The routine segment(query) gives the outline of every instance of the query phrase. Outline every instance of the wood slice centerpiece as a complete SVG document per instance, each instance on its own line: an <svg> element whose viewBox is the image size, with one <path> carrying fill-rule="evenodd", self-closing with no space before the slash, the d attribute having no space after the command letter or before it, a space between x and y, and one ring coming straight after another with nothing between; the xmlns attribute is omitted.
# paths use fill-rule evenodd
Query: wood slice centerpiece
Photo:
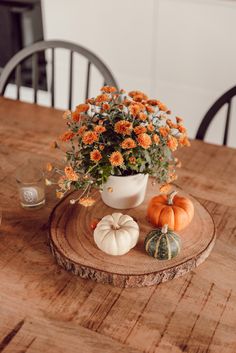
<svg viewBox="0 0 236 353"><path fill-rule="evenodd" d="M144 240L147 234L154 228L146 219L147 205L150 198L157 194L157 187L152 185L150 177L145 200L138 208L123 210L115 210L105 205L101 199L99 191L94 190L93 197L97 200L94 206L86 208L78 204L74 205L69 204L69 200L78 196L79 192L72 193L60 202L54 209L50 218L50 224L49 241L51 250L58 263L67 270L81 277L91 279L98 282L107 283L120 287L138 287L154 285L183 275L202 263L209 255L213 247L215 239L215 228L212 218L206 209L194 198L188 195L195 207L195 215L190 225L182 231L177 233L181 236L182 244L182 248L180 254L172 260L160 261L148 256L144 249ZM140 235L138 244L127 254L120 256L114 256L108 255L98 249L94 241L91 226L91 221L115 212L121 212L129 215L135 219L138 223L140 228ZM186 195L184 192L180 191L181 195Z"/></svg>

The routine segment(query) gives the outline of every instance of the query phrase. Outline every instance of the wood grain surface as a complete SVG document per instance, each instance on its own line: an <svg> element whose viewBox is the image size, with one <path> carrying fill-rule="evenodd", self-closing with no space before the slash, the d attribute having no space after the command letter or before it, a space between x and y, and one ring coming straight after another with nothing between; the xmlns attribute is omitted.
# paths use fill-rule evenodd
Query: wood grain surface
<svg viewBox="0 0 236 353"><path fill-rule="evenodd" d="M182 277L160 285L140 288L118 288L76 277L59 267L52 256L47 241L48 219L52 209L57 203L52 186L48 188L46 206L40 210L28 211L21 208L18 200L14 176L16 169L24 164L33 161L42 166L48 161L60 161L60 155L50 149L49 145L64 129L64 122L59 111L0 98L0 204L3 210L3 219L0 228L0 352L9 353L95 353L125 352L146 353L236 353L236 181L236 154L234 149L192 141L192 148L179 150L178 155L182 161L183 166L179 173L178 185L202 202L213 217L216 227L217 239L212 252L207 260L195 270Z"/></svg>
<svg viewBox="0 0 236 353"><path fill-rule="evenodd" d="M94 190L93 197L96 201L95 205L89 208L82 207L79 205L70 205L69 199L73 198L78 199L79 192L73 193L59 203L53 211L50 221L49 243L53 254L57 261L62 267L78 276L85 278L91 279L97 282L107 283L120 287L140 287L153 285L168 281L183 275L187 273L202 263L209 255L213 247L215 240L215 229L213 221L207 210L194 198L179 190L179 195L189 197L192 201L194 205L195 213L193 220L189 226L180 232L182 246L180 254L175 258L170 261L159 261L147 255L144 249L144 241L146 236L154 227L148 222L146 217L148 202L153 196L157 194L158 187L152 185L152 178L149 179L145 200L140 206L133 209L125 210L117 210L109 207L104 204L98 191ZM122 256L114 256L108 255L98 249L93 239L93 231L91 228L91 224L94 219L99 219L115 212L121 212L124 214L128 214L138 222L140 229L140 234L138 243L129 253Z"/></svg>

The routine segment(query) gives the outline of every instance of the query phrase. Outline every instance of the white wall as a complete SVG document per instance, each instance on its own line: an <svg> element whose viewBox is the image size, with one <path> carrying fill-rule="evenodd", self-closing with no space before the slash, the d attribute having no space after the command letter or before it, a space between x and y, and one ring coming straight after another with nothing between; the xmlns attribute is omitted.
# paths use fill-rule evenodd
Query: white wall
<svg viewBox="0 0 236 353"><path fill-rule="evenodd" d="M223 0L159 0L158 20L156 24L157 39L156 52L157 59L156 63L157 67L155 79L154 90L160 94L163 99L170 103L174 110L184 116L191 135L195 133L200 122L209 107L222 93L236 84L236 47L235 43L236 27L236 2ZM210 128L206 138L210 141L215 142L222 141L222 136L224 115L221 114ZM235 124L231 125L230 145L236 146L236 140L233 133L236 129L236 119L231 120L235 120Z"/></svg>
<svg viewBox="0 0 236 353"><path fill-rule="evenodd" d="M43 8L45 35L45 39L63 39L78 43L92 50L105 61L112 70L122 88L143 90L153 97L157 97L165 102L175 113L184 117L190 136L194 137L200 122L210 105L226 90L236 84L236 47L235 43L236 23L236 1L220 0L93 0L42 0ZM67 55L59 53L57 57L57 72L59 76L57 83L57 98L56 103L58 107L64 107L66 103L66 94L68 90L67 73ZM210 128L207 137L208 141L221 143L224 116L220 114ZM78 103L82 96L80 87L83 82L79 82L82 72L84 63L82 62L75 67L75 87L74 104ZM236 147L236 140L234 136L236 120L231 126L230 145ZM99 79L91 94L96 94L100 83ZM44 94L40 102L47 102Z"/></svg>

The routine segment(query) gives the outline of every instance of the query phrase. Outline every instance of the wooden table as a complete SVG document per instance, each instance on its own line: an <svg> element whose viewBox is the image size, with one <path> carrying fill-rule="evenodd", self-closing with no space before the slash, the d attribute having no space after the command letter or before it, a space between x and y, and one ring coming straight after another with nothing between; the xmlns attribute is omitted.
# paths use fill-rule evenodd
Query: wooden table
<svg viewBox="0 0 236 353"><path fill-rule="evenodd" d="M236 353L236 168L236 153L234 149L193 141L191 148L180 150L179 154L184 166L179 172L178 184L199 199L213 216L217 230L217 241L212 253L206 262L188 275L161 285L137 289L121 289L78 278L66 272L56 265L47 245L47 227L48 217L52 208L57 202L52 189L47 189L47 205L38 211L28 211L21 208L17 196L14 174L17 167L32 159L42 165L49 161L60 158L50 148L50 143L64 130L64 122L59 111L0 98L0 178L1 182L0 203L3 209L3 220L0 229L0 352L9 353L53 353L90 352L177 353L181 352L198 353Z"/></svg>

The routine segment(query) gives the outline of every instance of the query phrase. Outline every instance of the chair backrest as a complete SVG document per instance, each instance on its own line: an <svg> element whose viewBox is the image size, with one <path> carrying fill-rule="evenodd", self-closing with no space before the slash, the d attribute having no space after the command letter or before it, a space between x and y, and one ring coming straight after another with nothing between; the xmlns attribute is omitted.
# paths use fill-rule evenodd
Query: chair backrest
<svg viewBox="0 0 236 353"><path fill-rule="evenodd" d="M233 87L226 92L213 104L204 117L199 127L196 135L196 139L198 139L203 140L207 131L208 128L213 119L220 109L225 105L227 105L227 110L225 126L223 141L223 145L227 145L228 137L228 133L231 114L231 110L232 102L233 97L236 96L236 86Z"/></svg>
<svg viewBox="0 0 236 353"><path fill-rule="evenodd" d="M48 41L43 41L37 42L30 46L23 49L11 58L4 68L0 76L0 95L4 95L5 90L13 72L15 71L15 82L17 90L17 99L20 99L20 89L22 81L21 72L21 63L32 56L32 86L34 93L34 103L37 103L38 83L39 74L38 63L38 53L50 49L52 54L51 83L50 92L51 90L51 106L54 107L55 103L55 49L66 49L70 52L69 75L68 109L71 109L72 104L73 86L73 75L74 53L78 53L87 59L85 96L85 100L89 97L89 93L91 76L91 66L94 65L103 77L104 81L104 85L110 85L118 88L117 83L108 67L102 62L100 58L87 49L74 43L56 40L52 40Z"/></svg>

